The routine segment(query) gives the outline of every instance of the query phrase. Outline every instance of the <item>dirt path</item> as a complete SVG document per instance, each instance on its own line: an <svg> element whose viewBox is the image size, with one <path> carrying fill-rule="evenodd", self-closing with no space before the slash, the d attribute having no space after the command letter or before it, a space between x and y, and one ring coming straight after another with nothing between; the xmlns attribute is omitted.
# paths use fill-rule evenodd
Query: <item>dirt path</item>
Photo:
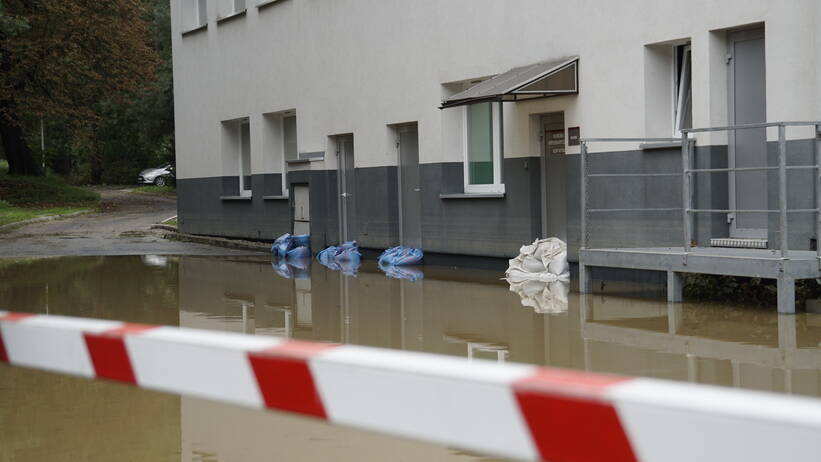
<svg viewBox="0 0 821 462"><path fill-rule="evenodd" d="M180 255L227 255L250 254L254 252L235 250L198 244L169 241L162 238L160 232L150 230L150 226L176 215L176 200L172 198L134 194L128 188L98 188L102 199L101 212L48 222L32 224L0 234L0 257L58 256L77 255L141 255L145 254Z"/></svg>

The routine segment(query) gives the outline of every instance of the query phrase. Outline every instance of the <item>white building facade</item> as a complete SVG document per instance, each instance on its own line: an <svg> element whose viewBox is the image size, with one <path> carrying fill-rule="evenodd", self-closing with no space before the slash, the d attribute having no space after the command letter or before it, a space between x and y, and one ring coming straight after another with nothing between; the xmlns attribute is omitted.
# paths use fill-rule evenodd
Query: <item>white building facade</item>
<svg viewBox="0 0 821 462"><path fill-rule="evenodd" d="M680 129L755 122L821 119L821 2L815 0L650 1L440 0L172 0L179 223L183 232L270 240L286 232L310 233L314 249L354 238L365 248L381 249L401 243L435 253L509 257L537 237L557 236L570 242L572 259L579 242L580 177L578 137L679 138ZM590 224L592 239L617 245L664 243L681 235L681 212L602 215ZM591 202L622 209L681 207L681 180L672 177L592 184ZM704 208L761 208L774 201L766 172L729 177L716 174L699 179L696 202ZM681 172L681 148L673 144L609 143L590 146L603 155L590 171ZM706 168L767 162L775 131L761 130L748 135L705 134L697 136L696 163ZM696 235L701 239L720 237L773 237L766 215L740 217L717 214L698 219ZM795 163L812 154L813 130L796 128L788 131ZM814 194L812 174L795 172L789 196L798 203ZM796 248L811 246L812 217L794 228ZM493 89L474 101L454 101L449 99L484 82ZM545 71L522 82L523 66ZM517 86L534 91L520 98L507 91Z"/></svg>

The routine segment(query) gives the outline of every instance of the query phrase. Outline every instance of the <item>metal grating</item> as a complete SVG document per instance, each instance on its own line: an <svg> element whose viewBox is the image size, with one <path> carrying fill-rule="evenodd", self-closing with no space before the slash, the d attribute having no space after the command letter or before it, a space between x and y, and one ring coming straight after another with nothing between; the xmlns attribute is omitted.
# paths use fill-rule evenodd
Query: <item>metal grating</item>
<svg viewBox="0 0 821 462"><path fill-rule="evenodd" d="M714 238L710 240L711 247L739 248L754 249L768 249L768 240L764 239L733 238Z"/></svg>

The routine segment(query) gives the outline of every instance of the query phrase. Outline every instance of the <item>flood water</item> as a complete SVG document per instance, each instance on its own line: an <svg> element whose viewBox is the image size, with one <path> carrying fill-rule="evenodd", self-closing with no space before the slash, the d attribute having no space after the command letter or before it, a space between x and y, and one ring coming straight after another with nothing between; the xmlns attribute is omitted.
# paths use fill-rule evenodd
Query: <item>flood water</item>
<svg viewBox="0 0 821 462"><path fill-rule="evenodd" d="M369 261L353 277L315 263L305 270L272 266L270 259L257 257L144 257L74 257L0 262L0 309L109 319L286 337L314 341L348 343L499 361L516 362L815 396L821 395L821 314L778 315L773 308L749 308L704 304L669 304L663 301L611 296L570 294L566 303L559 299L545 300L537 293L524 302L501 278L502 272L425 266L423 279L413 281L388 278ZM0 365L0 461L81 460L188 461L327 460L350 461L377 460L420 461L493 460L453 450L330 426L313 420L161 394L105 382L97 382Z"/></svg>

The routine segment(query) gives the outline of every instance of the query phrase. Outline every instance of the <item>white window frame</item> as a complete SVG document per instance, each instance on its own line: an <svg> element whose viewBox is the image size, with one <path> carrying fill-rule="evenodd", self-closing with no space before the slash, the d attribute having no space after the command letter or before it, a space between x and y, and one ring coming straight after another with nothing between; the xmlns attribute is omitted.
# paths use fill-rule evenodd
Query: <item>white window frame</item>
<svg viewBox="0 0 821 462"><path fill-rule="evenodd" d="M503 139L502 102L491 102L492 136L493 178L493 184L474 185L469 183L469 142L468 105L464 106L462 110L463 126L463 174L464 192L467 194L505 194L505 186L502 182L502 173L501 166L503 159Z"/></svg>
<svg viewBox="0 0 821 462"><path fill-rule="evenodd" d="M672 131L674 137L682 137L681 126L684 120L682 116L685 100L680 97L684 89L685 80L689 86L690 102L692 108L692 48L690 43L673 46L672 61L672 66L673 70L672 75L672 118L673 124ZM678 58L679 49L683 51L683 56L681 66L679 65ZM681 76L682 66L684 70L690 69L685 79Z"/></svg>
<svg viewBox="0 0 821 462"><path fill-rule="evenodd" d="M239 188L239 196L244 197L251 197L253 193L252 189L245 190L245 180L243 160L243 141L242 137L243 125L249 125L249 159L251 159L253 154L251 150L250 142L251 138L250 129L250 119L239 120L237 124L238 152L237 150L238 158ZM252 170L249 168L249 176L252 176ZM252 167L253 163L251 163L250 167Z"/></svg>
<svg viewBox="0 0 821 462"><path fill-rule="evenodd" d="M299 158L298 139L298 127L299 125L296 112L294 110L293 114L288 115L284 114L279 118L280 122L282 169L282 187L281 185L282 196L289 197L289 190L287 182L287 172L288 166L286 152L285 119L288 117L294 117L297 129L297 133L295 136L297 143L297 159Z"/></svg>

